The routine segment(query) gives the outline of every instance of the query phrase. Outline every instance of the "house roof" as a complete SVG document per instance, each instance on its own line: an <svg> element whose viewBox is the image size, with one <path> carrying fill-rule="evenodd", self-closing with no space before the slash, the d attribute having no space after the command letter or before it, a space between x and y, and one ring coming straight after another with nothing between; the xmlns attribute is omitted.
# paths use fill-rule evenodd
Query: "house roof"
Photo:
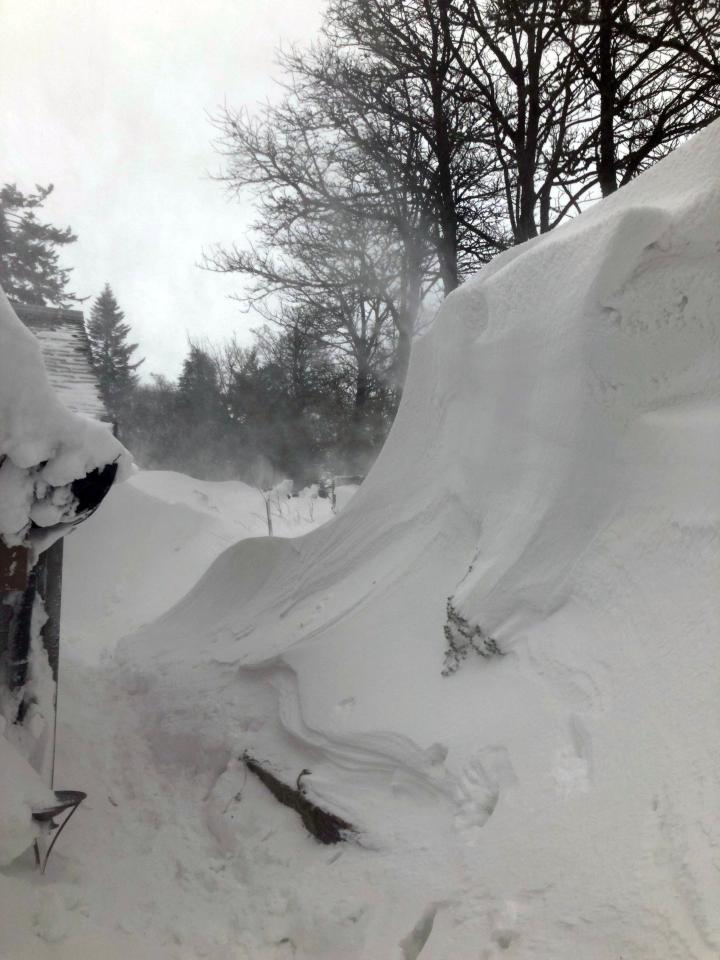
<svg viewBox="0 0 720 960"><path fill-rule="evenodd" d="M106 408L101 396L98 382L91 365L89 344L81 311L63 308L21 304L13 301L12 306L20 320L30 329L39 341L48 377L58 397L69 410L109 423L112 419Z"/></svg>

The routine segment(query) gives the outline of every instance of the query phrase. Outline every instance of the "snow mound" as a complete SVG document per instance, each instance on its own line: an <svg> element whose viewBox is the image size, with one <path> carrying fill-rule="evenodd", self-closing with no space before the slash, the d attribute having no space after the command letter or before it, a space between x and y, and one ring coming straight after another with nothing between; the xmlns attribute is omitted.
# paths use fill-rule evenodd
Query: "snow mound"
<svg viewBox="0 0 720 960"><path fill-rule="evenodd" d="M66 539L63 605L63 645L74 656L95 663L101 654L111 651L120 637L157 618L187 593L221 552L242 539L267 534L266 506L260 491L239 481L207 482L171 471L138 471L122 484L113 486L99 511L79 527ZM271 513L275 532L279 537L298 536L331 517L330 502L301 492L300 497L271 497Z"/></svg>
<svg viewBox="0 0 720 960"><path fill-rule="evenodd" d="M37 339L18 319L4 293L0 289L0 535L9 546L20 544L32 535L30 527L45 528L71 523L74 518L74 498L70 489L71 483L108 464L118 462L120 480L129 471L130 456L112 435L107 425L73 413L63 406L50 385Z"/></svg>
<svg viewBox="0 0 720 960"><path fill-rule="evenodd" d="M242 799L243 751L272 763L274 774L292 784L303 769L306 795L357 826L361 839L332 871L325 853L288 852L289 866L316 871L274 942L292 942L295 957L428 957L599 958L703 960L720 954L720 899L717 748L720 611L720 124L715 124L630 185L559 230L505 253L446 300L431 332L415 347L405 395L393 431L370 477L335 523L290 543L246 540L226 551L174 610L126 644L124 655L129 675L153 685L145 704L148 729L159 757L222 772L208 796L213 831L232 857L235 836L252 847L244 867L259 892L277 880L277 845L256 827L268 798ZM441 675L447 643L454 647L456 673Z"/></svg>

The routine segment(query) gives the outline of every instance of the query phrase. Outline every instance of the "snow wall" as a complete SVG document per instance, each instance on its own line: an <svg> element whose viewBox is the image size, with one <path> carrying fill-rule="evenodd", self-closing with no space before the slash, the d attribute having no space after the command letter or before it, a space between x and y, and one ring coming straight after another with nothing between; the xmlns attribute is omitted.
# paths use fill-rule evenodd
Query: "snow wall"
<svg viewBox="0 0 720 960"><path fill-rule="evenodd" d="M446 300L432 330L416 345L400 413L376 466L346 510L330 524L296 541L249 539L228 550L176 608L127 643L123 653L129 680L142 696L154 748L166 761L187 764L210 777L207 816L220 841L271 892L275 868L251 805L274 804L269 796L229 806L246 773L237 759L246 749L291 783L303 768L307 795L358 826L359 843L346 845L340 867L320 861L286 934L299 957L493 958L584 960L717 957L720 953L720 767L717 761L720 708L720 127L717 123L631 184L551 234L504 253ZM502 655L469 655L454 674L441 676L447 635L461 642L458 623L472 636L493 639Z"/></svg>

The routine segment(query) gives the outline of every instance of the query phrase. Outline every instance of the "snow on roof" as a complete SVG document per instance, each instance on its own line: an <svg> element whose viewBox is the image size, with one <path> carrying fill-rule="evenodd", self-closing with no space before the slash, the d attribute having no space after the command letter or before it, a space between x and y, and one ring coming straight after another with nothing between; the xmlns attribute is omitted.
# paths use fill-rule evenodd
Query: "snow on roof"
<svg viewBox="0 0 720 960"><path fill-rule="evenodd" d="M119 465L118 479L123 478L130 466L130 455L113 436L107 424L73 412L60 401L46 370L39 341L20 321L4 293L0 289L0 534L9 546L37 539L37 529L52 528L56 531L75 519L74 509L75 499L71 489L72 483L115 462Z"/></svg>
<svg viewBox="0 0 720 960"><path fill-rule="evenodd" d="M91 366L89 345L81 311L71 309L13 303L16 314L33 333L39 341L48 378L58 397L68 409L100 421L111 422L111 418L100 395L99 384Z"/></svg>

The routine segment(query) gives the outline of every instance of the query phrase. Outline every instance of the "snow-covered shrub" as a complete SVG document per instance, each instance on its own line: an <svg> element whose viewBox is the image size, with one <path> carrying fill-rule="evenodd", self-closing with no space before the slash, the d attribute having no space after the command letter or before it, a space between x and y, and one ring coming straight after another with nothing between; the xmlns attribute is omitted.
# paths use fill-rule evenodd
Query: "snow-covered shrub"
<svg viewBox="0 0 720 960"><path fill-rule="evenodd" d="M471 650L484 658L504 655L495 640L484 632L478 625L472 624L457 612L452 602L452 598L448 598L446 608L446 623L443 630L447 643L444 665L442 672L444 676L448 676L455 672Z"/></svg>

